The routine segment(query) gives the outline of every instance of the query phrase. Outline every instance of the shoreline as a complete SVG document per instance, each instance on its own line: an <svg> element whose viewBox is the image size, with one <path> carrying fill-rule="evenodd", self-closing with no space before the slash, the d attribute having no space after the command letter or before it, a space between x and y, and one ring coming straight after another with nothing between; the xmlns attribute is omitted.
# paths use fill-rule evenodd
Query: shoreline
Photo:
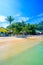
<svg viewBox="0 0 43 65"><path fill-rule="evenodd" d="M9 37L0 37L0 61L2 59L6 59L10 57L15 56L15 55L20 53L28 49L29 48L33 47L37 45L42 41L43 41L43 36L33 36L31 37L25 38L21 38Z"/></svg>

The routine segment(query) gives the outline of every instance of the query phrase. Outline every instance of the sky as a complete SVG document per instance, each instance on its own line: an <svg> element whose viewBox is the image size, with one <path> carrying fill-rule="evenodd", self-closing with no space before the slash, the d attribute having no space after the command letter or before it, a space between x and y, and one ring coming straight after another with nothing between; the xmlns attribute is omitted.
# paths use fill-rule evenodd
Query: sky
<svg viewBox="0 0 43 65"><path fill-rule="evenodd" d="M7 16L13 16L15 19L14 23L15 22L21 22L21 20L23 20L28 23L34 23L35 24L41 22L39 21L43 21L43 0L0 0L0 27L5 27L9 25L9 22L5 20Z"/></svg>

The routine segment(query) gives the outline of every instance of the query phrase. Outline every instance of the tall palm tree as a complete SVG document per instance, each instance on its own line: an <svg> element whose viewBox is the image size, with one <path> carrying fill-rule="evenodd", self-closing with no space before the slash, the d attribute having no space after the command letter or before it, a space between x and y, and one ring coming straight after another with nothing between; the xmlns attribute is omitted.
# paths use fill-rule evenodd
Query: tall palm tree
<svg viewBox="0 0 43 65"><path fill-rule="evenodd" d="M14 22L14 18L12 16L8 16L6 19L9 23L10 25L11 30L10 28L10 34L12 31L12 24L11 26L12 22L13 20Z"/></svg>
<svg viewBox="0 0 43 65"><path fill-rule="evenodd" d="M6 19L8 22L9 20L10 26L11 24L14 19L12 16L8 16Z"/></svg>

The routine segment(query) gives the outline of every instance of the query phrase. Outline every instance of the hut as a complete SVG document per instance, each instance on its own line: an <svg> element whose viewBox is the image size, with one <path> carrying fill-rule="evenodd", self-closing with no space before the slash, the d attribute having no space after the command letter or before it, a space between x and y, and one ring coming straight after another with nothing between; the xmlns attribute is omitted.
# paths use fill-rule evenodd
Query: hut
<svg viewBox="0 0 43 65"><path fill-rule="evenodd" d="M0 36L6 36L4 35L8 32L5 28L1 27L0 30Z"/></svg>
<svg viewBox="0 0 43 65"><path fill-rule="evenodd" d="M41 34L42 32L38 30L36 30L36 34Z"/></svg>

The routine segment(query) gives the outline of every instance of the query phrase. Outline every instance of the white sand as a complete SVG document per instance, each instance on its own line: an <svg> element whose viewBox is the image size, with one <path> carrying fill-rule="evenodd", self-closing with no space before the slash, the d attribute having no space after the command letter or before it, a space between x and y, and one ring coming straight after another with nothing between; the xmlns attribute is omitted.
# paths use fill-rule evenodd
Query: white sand
<svg viewBox="0 0 43 65"><path fill-rule="evenodd" d="M25 50L34 46L38 44L39 44L39 42L43 41L43 36L33 36L31 37L25 38L21 38L9 37L0 37L0 60L3 60L8 58L12 56L22 52L22 51L26 51Z"/></svg>

